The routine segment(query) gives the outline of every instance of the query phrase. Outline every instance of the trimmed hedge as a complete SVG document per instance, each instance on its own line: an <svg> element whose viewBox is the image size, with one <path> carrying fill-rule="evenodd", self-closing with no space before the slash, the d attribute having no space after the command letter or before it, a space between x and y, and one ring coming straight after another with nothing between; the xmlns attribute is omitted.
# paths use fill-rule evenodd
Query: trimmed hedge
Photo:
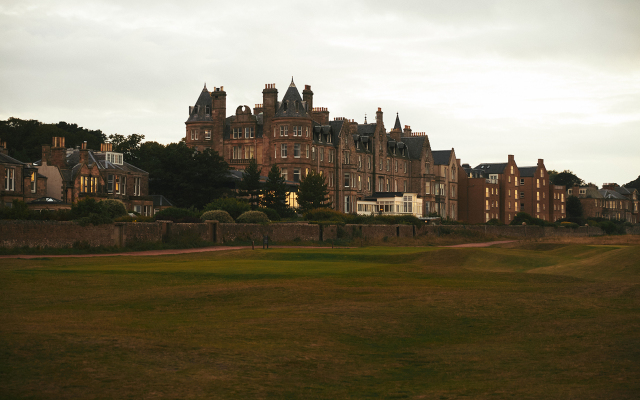
<svg viewBox="0 0 640 400"><path fill-rule="evenodd" d="M266 224L270 222L266 214L260 211L247 211L238 217L236 220L237 223L249 223Z"/></svg>
<svg viewBox="0 0 640 400"><path fill-rule="evenodd" d="M213 210L211 211L207 211L202 214L200 218L204 221L209 220L216 220L222 223L233 223L234 221L230 214L226 211L222 210Z"/></svg>

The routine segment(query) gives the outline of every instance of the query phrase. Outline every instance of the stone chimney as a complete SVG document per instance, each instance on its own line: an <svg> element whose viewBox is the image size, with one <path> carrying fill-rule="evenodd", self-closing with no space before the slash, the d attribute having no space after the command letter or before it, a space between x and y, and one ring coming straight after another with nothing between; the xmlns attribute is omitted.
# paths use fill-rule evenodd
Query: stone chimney
<svg viewBox="0 0 640 400"><path fill-rule="evenodd" d="M81 145L81 147L79 153L79 163L84 164L88 164L89 158L89 151L87 148L87 141L84 141Z"/></svg>
<svg viewBox="0 0 640 400"><path fill-rule="evenodd" d="M52 146L44 145L42 149L42 164L47 163L48 165L55 166L61 169L66 168L66 158L65 137L52 137Z"/></svg>
<svg viewBox="0 0 640 400"><path fill-rule="evenodd" d="M109 152L113 151L112 148L113 144L111 143L101 143L100 151L103 152Z"/></svg>
<svg viewBox="0 0 640 400"><path fill-rule="evenodd" d="M302 93L303 95L303 101L306 102L306 107L307 107L306 111L309 112L313 109L313 93L310 85L305 85L305 88Z"/></svg>
<svg viewBox="0 0 640 400"><path fill-rule="evenodd" d="M8 155L8 149L6 141L2 141L1 143L0 141L0 154L3 154Z"/></svg>
<svg viewBox="0 0 640 400"><path fill-rule="evenodd" d="M405 125L404 128L403 133L403 137L408 137L412 136L412 131L409 125Z"/></svg>

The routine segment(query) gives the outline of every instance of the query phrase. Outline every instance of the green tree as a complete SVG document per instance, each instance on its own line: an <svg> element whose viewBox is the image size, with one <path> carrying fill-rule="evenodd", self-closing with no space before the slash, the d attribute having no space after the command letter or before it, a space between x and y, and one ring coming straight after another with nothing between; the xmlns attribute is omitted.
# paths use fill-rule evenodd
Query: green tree
<svg viewBox="0 0 640 400"><path fill-rule="evenodd" d="M550 180L554 185L564 186L568 189L576 185L580 185L584 184L584 181L575 175L572 171L568 170L564 170L563 172L559 173L555 173L555 175L549 172Z"/></svg>
<svg viewBox="0 0 640 400"><path fill-rule="evenodd" d="M575 196L568 196L566 206L567 218L583 218L583 209L581 201Z"/></svg>
<svg viewBox="0 0 640 400"><path fill-rule="evenodd" d="M118 134L113 134L108 136L110 143L113 143L113 151L122 153L123 155L124 161L131 163L135 165L139 158L140 146L145 137L144 135L136 134L132 134L125 137L125 136Z"/></svg>
<svg viewBox="0 0 640 400"><path fill-rule="evenodd" d="M624 185L625 187L630 188L634 188L639 190L640 192L640 176L637 176L639 177L632 181Z"/></svg>
<svg viewBox="0 0 640 400"><path fill-rule="evenodd" d="M259 203L259 198L261 193L260 170L258 167L257 162L255 158L250 160L250 162L246 169L244 170L242 180L239 185L241 190L240 195L249 197L249 202L252 210L257 210Z"/></svg>
<svg viewBox="0 0 640 400"><path fill-rule="evenodd" d="M315 209L329 207L331 206L331 202L329 202L329 192L327 186L326 180L324 175L311 170L300 182L298 190L297 198L300 209L303 213Z"/></svg>
<svg viewBox="0 0 640 400"><path fill-rule="evenodd" d="M66 147L71 147L80 146L83 142L87 141L87 147L93 149L100 149L100 143L104 143L106 136L99 130L90 130L80 127L76 124L69 124L65 122L60 122L56 124L47 124L34 120L23 120L16 118L10 118L7 120L0 120L0 140L6 141L9 151L10 156L24 162L32 162L41 158L43 145L50 145L52 142L52 137L65 137L65 143Z"/></svg>
<svg viewBox="0 0 640 400"><path fill-rule="evenodd" d="M210 202L229 192L231 188L231 184L228 165L218 153L209 149L199 152L195 152L186 146L185 142L173 143L165 146L155 142L142 143L138 152L138 161L135 165L149 173L149 194L161 194L168 198L175 206L187 208L191 207L202 208Z"/></svg>
<svg viewBox="0 0 640 400"><path fill-rule="evenodd" d="M281 216L288 214L288 206L286 200L286 186L285 181L281 174L280 170L277 165L273 165L268 175L263 191L263 197L261 203L263 207L274 209Z"/></svg>

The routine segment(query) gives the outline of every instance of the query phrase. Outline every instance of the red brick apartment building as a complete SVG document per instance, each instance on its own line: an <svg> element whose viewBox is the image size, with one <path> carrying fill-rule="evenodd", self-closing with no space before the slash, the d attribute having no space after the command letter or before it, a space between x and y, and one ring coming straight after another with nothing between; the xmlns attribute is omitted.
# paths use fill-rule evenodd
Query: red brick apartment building
<svg viewBox="0 0 640 400"><path fill-rule="evenodd" d="M499 221L508 224L512 221L516 214L521 211L520 193L519 192L520 188L519 184L520 172L516 163L513 155L508 155L508 161L505 163L481 163L473 169L479 171L487 179L498 182L499 192L499 203L497 211ZM470 202L475 200L469 199Z"/></svg>
<svg viewBox="0 0 640 400"><path fill-rule="evenodd" d="M549 182L546 168L545 168L543 159L538 159L537 166L522 167L518 168L520 172L519 193L520 210L542 220L550 221L550 211L548 195L550 182Z"/></svg>
<svg viewBox="0 0 640 400"><path fill-rule="evenodd" d="M459 199L460 220L473 224L485 223L493 219L500 219L500 188L498 179L489 179L482 169L477 170L471 168L468 164L464 164L458 169Z"/></svg>
<svg viewBox="0 0 640 400"><path fill-rule="evenodd" d="M549 184L549 221L554 222L559 219L566 218L566 203L565 194L566 190L564 186Z"/></svg>
<svg viewBox="0 0 640 400"><path fill-rule="evenodd" d="M266 84L262 92L262 102L251 109L247 106L238 106L230 117L226 113L226 93L221 85L210 92L204 86L194 106L189 107L185 136L186 144L196 150L211 149L217 151L236 170L243 170L251 159L255 159L261 169L261 175L266 175L273 164L277 165L286 180L295 185L312 170L323 173L327 180L330 198L335 208L344 212L357 212L357 203L377 193L418 193L423 202L423 216L433 212L445 217L458 219L458 206L457 167L454 150L448 150L434 159L427 134L413 132L409 126L402 127L398 115L392 130L386 131L381 107L375 112L375 121L361 123L342 117L331 119L329 109L322 107L314 107L314 93L308 84L300 94L293 80L280 101L275 84Z"/></svg>

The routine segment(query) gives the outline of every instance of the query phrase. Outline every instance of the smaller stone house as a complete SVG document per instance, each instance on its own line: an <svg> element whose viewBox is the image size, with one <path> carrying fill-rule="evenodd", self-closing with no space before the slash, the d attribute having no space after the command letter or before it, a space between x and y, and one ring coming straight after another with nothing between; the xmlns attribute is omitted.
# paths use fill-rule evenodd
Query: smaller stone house
<svg viewBox="0 0 640 400"><path fill-rule="evenodd" d="M47 178L39 173L37 169L26 163L24 163L9 156L6 142L1 142L0 147L0 205L11 207L14 200L24 201L28 203L44 195L46 191Z"/></svg>
<svg viewBox="0 0 640 400"><path fill-rule="evenodd" d="M42 159L33 163L34 167L44 176L48 178L45 196L68 203L74 203L86 197L91 197L97 200L112 199L119 200L123 202L127 211L134 211L146 216L153 215L153 200L148 194L148 173L124 161L122 153L114 152L110 143L102 144L99 152L86 148L86 141L82 146L74 148L65 148L65 137L54 137L52 146L44 145L42 151Z"/></svg>

